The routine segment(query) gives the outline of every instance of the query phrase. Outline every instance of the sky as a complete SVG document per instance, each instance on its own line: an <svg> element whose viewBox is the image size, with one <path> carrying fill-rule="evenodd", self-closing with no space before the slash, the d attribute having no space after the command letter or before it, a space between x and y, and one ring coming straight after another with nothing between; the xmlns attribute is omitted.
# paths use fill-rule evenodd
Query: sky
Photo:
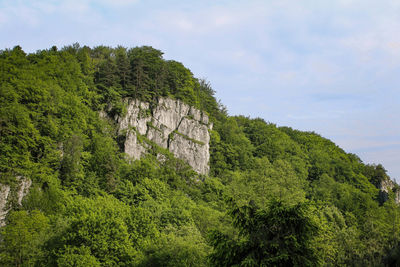
<svg viewBox="0 0 400 267"><path fill-rule="evenodd" d="M0 0L0 49L11 48L18 44L27 52L34 52L40 49L47 49L54 45L60 48L77 42L82 45L95 46L99 45L131 47L149 45L164 52L164 58L180 61L193 72L196 77L207 79L216 91L216 96L228 109L230 115L242 115L262 118L279 126L287 126L306 131L313 131L333 141L348 152L357 154L365 163L382 163L392 178L400 182L400 0L339 0L333 1L313 0L262 0L200 0L146 0Z"/></svg>

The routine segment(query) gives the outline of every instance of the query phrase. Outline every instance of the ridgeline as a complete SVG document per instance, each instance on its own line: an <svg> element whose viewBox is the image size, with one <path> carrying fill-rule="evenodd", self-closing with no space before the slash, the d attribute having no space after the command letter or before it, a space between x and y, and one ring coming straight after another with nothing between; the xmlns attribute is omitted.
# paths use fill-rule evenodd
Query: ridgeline
<svg viewBox="0 0 400 267"><path fill-rule="evenodd" d="M383 165L366 165L356 155L347 153L332 142L313 132L301 132L288 127L279 127L262 119L228 115L225 107L215 99L213 89L208 81L196 78L182 63L163 59L161 51L148 46L131 48L102 46L91 48L76 44L59 49L55 47L26 55L20 46L0 51L0 266L343 266L395 266L400 264L400 191L398 185L390 180Z"/></svg>

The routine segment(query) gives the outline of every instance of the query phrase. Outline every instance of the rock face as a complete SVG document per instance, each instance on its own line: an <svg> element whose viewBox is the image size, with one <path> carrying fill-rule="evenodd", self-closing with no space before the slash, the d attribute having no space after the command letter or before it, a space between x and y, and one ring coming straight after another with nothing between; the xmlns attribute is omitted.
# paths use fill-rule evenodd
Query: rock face
<svg viewBox="0 0 400 267"><path fill-rule="evenodd" d="M10 187L11 186L7 185L0 184L0 227L4 226L5 224L5 220L6 216L10 209L9 208L7 204L8 204L8 199L10 191Z"/></svg>
<svg viewBox="0 0 400 267"><path fill-rule="evenodd" d="M176 157L185 161L197 172L201 174L207 174L209 171L209 143L210 137L208 129L213 129L208 117L205 113L178 100L174 100L169 98L160 98L154 107L150 107L149 103L139 101L134 99L126 100L127 104L127 111L125 116L117 118L119 126L119 135L125 135L125 140L124 149L126 154L133 159L140 159L146 152L150 145L140 140L144 137L158 145L169 150Z"/></svg>
<svg viewBox="0 0 400 267"><path fill-rule="evenodd" d="M380 199L382 203L387 201L389 198L389 192L394 192L395 194L395 201L398 205L400 202L400 190L396 189L396 183L389 179L383 179L385 180L381 181L380 186L377 188L380 190L379 193Z"/></svg>
<svg viewBox="0 0 400 267"><path fill-rule="evenodd" d="M15 193L16 200L18 205L22 205L22 201L25 196L29 193L30 185L31 187L32 182L31 180L23 177L18 176L16 179L18 182L18 186L16 191L12 193L11 187L10 185L2 184L0 182L0 227L5 226L5 219L8 213L11 209L10 199Z"/></svg>

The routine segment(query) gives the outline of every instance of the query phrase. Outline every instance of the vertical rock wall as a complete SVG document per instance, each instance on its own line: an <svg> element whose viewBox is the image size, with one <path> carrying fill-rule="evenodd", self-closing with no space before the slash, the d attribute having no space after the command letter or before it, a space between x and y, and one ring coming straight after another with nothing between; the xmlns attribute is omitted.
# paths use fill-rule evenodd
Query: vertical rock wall
<svg viewBox="0 0 400 267"><path fill-rule="evenodd" d="M125 135L125 153L133 159L139 159L145 154L148 147L142 142L140 142L140 136L144 136L149 140L173 153L176 157L185 161L197 172L201 174L207 174L209 171L209 146L210 136L208 130L212 128L208 117L205 113L178 100L174 100L169 98L160 98L154 107L150 107L149 103L142 102L138 100L127 100L127 112L125 116L117 118L119 126L119 134Z"/></svg>
<svg viewBox="0 0 400 267"><path fill-rule="evenodd" d="M400 202L400 192L397 188L396 190L396 183L389 179L382 180L378 188L380 190L379 192L379 196L380 200L382 203L386 202L389 198L389 196L390 192L394 192L395 196L395 201L398 205Z"/></svg>
<svg viewBox="0 0 400 267"><path fill-rule="evenodd" d="M5 219L8 213L11 209L10 199L12 195L16 194L15 195L17 202L18 205L22 205L22 201L23 199L29 192L32 182L31 180L20 176L16 177L16 179L18 182L18 186L16 191L12 192L11 187L10 185L0 183L0 227L4 226L5 224Z"/></svg>
<svg viewBox="0 0 400 267"><path fill-rule="evenodd" d="M6 216L10 209L7 204L8 204L8 199L10 192L10 186L8 185L0 184L0 227L1 227L5 225L5 220Z"/></svg>

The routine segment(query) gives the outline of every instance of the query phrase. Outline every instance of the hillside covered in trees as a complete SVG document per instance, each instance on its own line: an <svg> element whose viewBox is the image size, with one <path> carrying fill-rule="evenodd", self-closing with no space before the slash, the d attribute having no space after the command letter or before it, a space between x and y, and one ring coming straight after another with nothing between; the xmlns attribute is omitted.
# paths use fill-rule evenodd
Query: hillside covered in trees
<svg viewBox="0 0 400 267"><path fill-rule="evenodd" d="M366 165L356 155L347 153L330 141L313 132L301 132L288 127L279 127L260 118L229 116L224 106L216 100L210 82L196 78L182 63L163 59L162 52L151 47L113 48L102 46L91 48L77 44L59 49L55 47L26 55L20 46L0 51L0 194L3 198L4 225L0 229L0 266L345 266L395 266L400 264L400 215L398 186L392 182L381 165ZM139 160L131 161L124 152L114 119L127 113L126 99L137 99L154 105L162 97L180 101L205 112L214 126L210 128L209 175L198 174L185 162L174 157L167 149L154 149ZM31 182L22 199L17 190L22 180Z"/></svg>

